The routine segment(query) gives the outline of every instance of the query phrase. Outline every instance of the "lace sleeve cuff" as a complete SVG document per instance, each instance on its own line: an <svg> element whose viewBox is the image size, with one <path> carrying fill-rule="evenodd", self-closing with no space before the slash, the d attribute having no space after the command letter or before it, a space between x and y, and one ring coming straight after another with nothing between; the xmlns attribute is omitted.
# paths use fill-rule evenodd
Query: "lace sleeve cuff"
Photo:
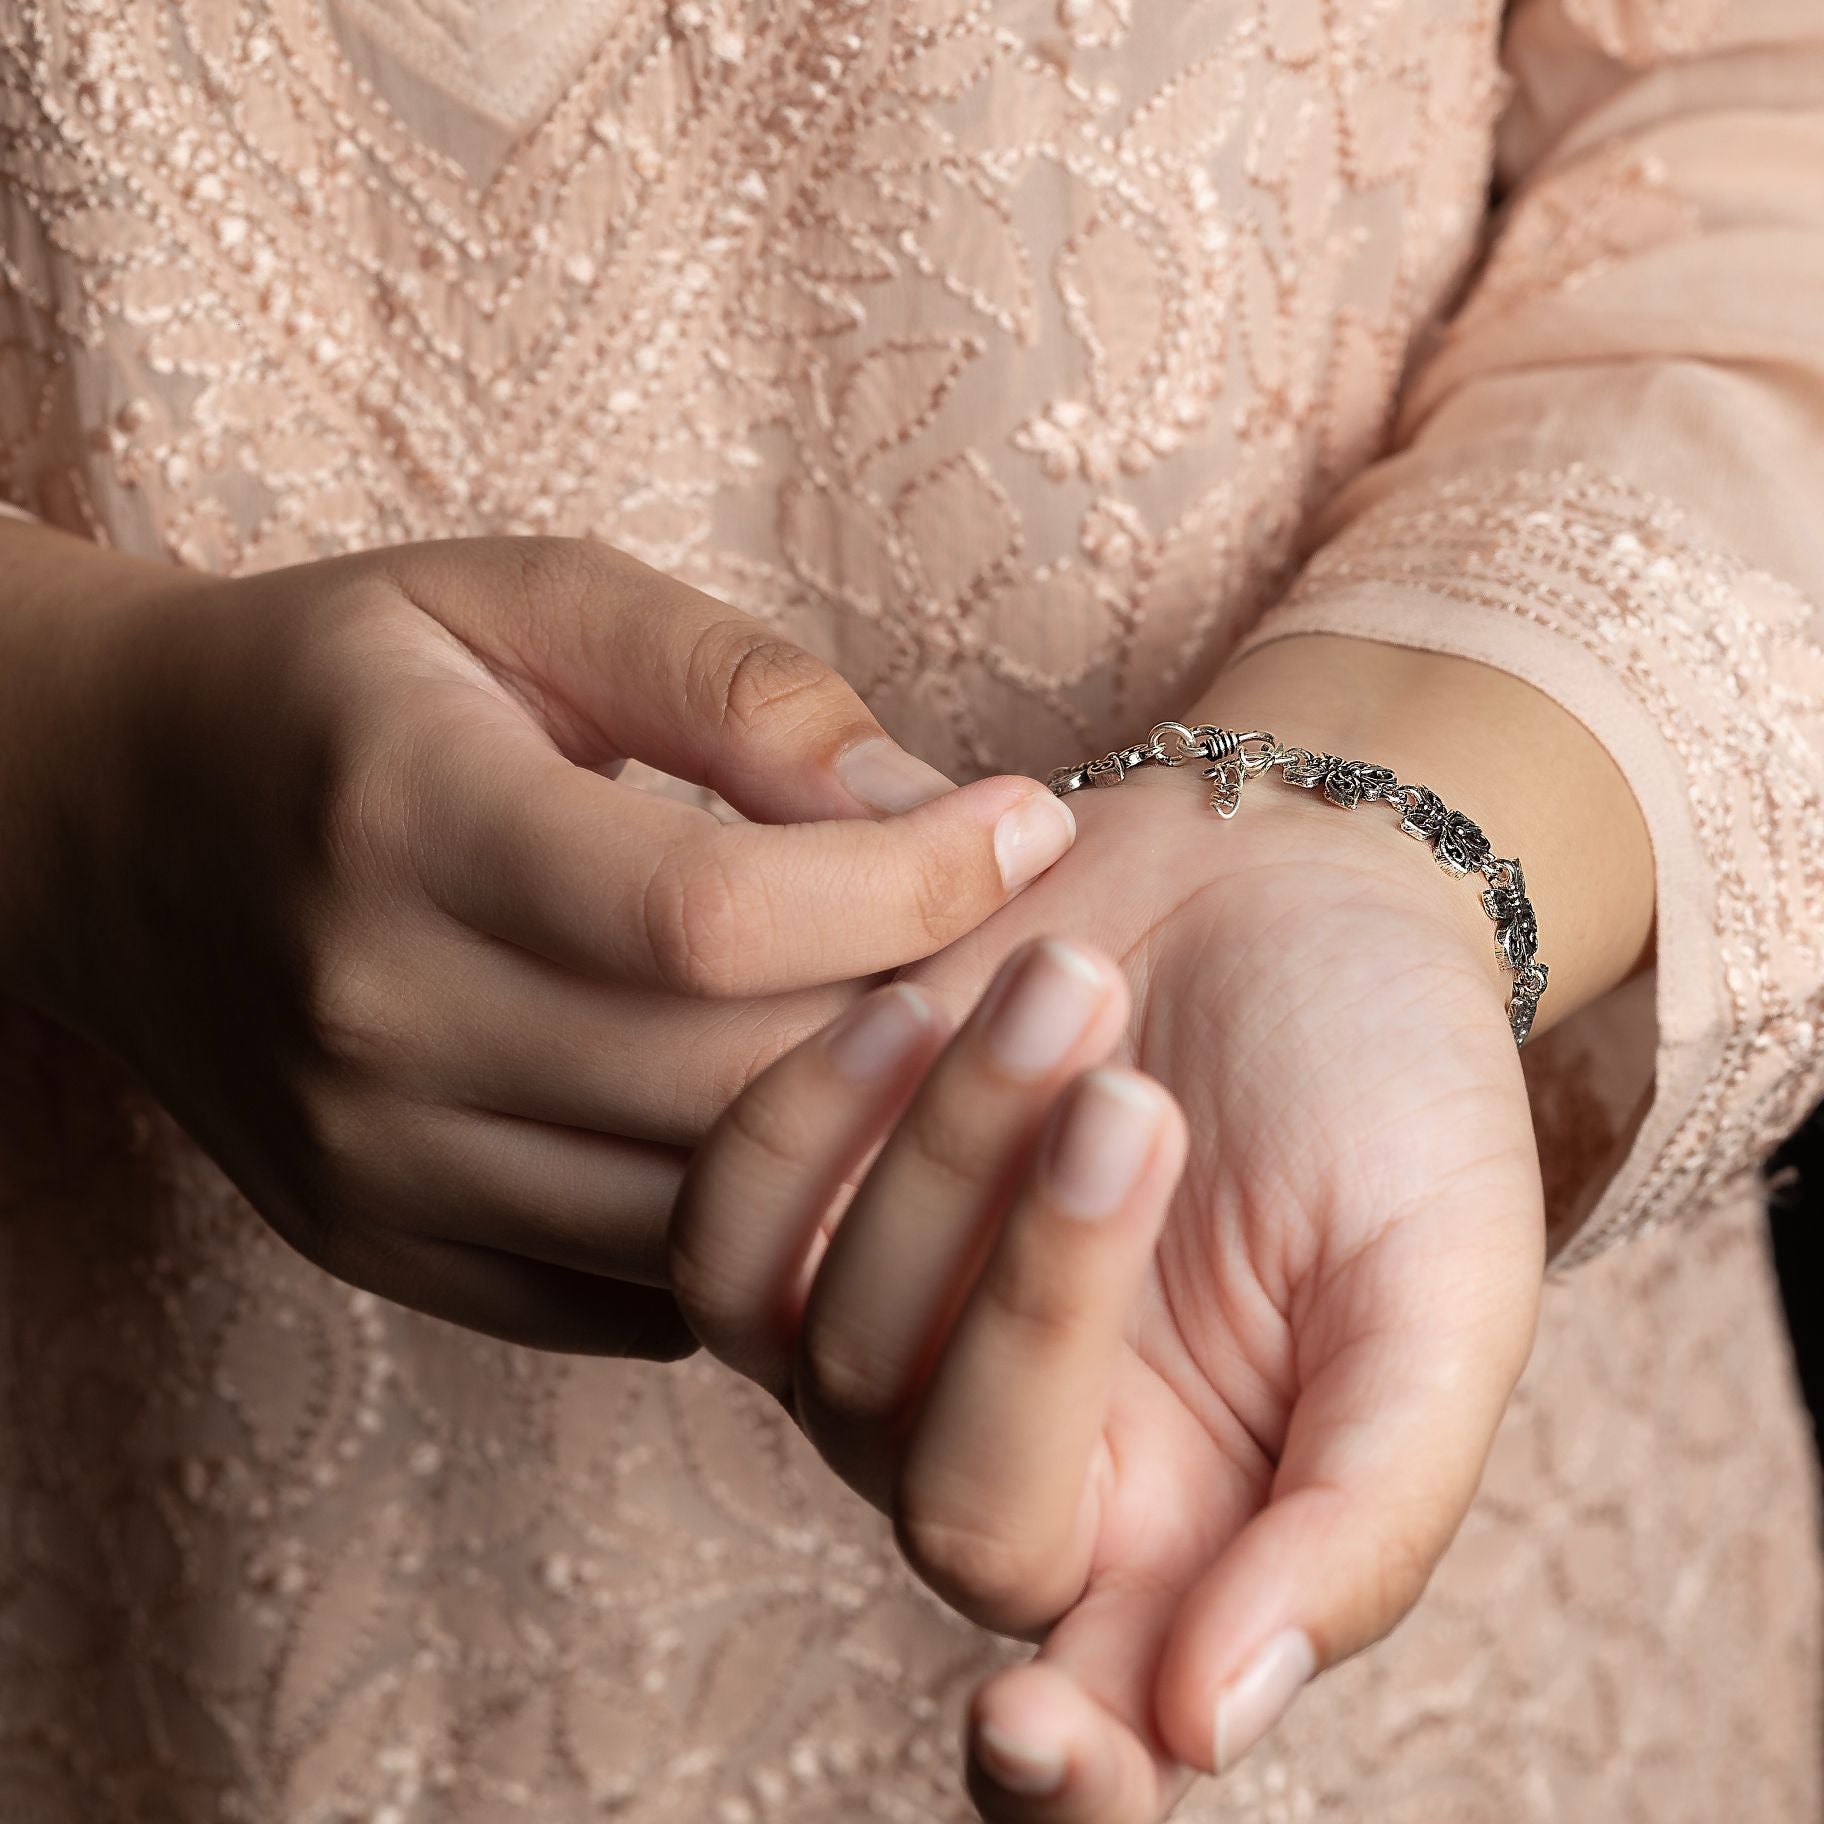
<svg viewBox="0 0 1824 1824"><path fill-rule="evenodd" d="M1628 984L1541 1037L1526 1055L1557 1266L1570 1266L1622 1238L1702 1210L1758 1167L1824 1091L1824 724L1824 659L1816 610L1785 584L1715 549L1680 507L1579 466L1465 476L1388 496L1349 522L1237 650L1295 633L1334 632L1444 652L1494 665L1539 687L1591 729L1619 764L1641 806L1654 845L1657 899L1656 962L1649 981Z"/></svg>

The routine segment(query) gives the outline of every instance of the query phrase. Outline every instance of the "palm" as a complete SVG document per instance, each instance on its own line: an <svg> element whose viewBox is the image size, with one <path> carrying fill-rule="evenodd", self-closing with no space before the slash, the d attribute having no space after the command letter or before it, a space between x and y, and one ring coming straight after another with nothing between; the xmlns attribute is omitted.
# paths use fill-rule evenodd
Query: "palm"
<svg viewBox="0 0 1824 1824"><path fill-rule="evenodd" d="M1232 1628L1267 1578L1293 1576L1287 1550L1300 1531L1336 1525L1321 1465L1374 1452L1414 1423L1441 1428L1422 1393L1469 1364L1505 1392L1530 1340L1542 1250L1539 1178L1523 1085L1495 983L1450 883L1383 823L1256 787L1233 824L1219 824L1187 781L1160 779L1118 794L1081 794L1086 838L1069 859L973 937L916 971L930 985L968 1000L1013 945L1043 930L1083 935L1122 958L1135 991L1128 1055L1178 1095L1191 1132L1187 1170L1130 1324L1104 1433L1115 1464L1087 1590L1044 1648L1152 1750L1163 1805L1179 1783L1156 1723L1176 1702L1207 1718L1207 1691L1174 1693L1160 1658L1195 1585ZM1442 1427L1435 1446L1456 1456L1439 1473L1475 1479L1498 1413L1482 1401ZM1234 1548L1250 1556L1249 1588L1210 1569ZM1364 1563L1362 1576L1383 1580L1403 1567ZM1272 1502L1274 1523L1236 1538Z"/></svg>

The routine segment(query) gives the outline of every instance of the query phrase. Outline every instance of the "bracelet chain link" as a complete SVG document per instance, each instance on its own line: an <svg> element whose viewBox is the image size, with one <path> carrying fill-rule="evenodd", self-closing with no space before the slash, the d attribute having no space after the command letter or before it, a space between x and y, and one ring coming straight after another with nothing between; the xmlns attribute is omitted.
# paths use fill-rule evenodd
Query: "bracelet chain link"
<svg viewBox="0 0 1824 1824"><path fill-rule="evenodd" d="M1144 743L1110 751L1101 758L1054 770L1047 783L1060 798L1083 788L1118 786L1130 771L1149 765L1171 768L1201 760L1203 777L1213 782L1209 806L1225 819L1235 816L1246 782L1275 768L1287 784L1321 792L1329 803L1348 810L1363 802L1386 802L1398 812L1403 833L1427 843L1438 866L1456 878L1477 872L1486 883L1480 902L1495 926L1494 943L1501 964L1513 977L1506 1010L1517 1048L1525 1043L1547 983L1548 967L1538 960L1538 927L1518 858L1500 858L1479 826L1424 785L1403 783L1386 767L1279 744L1272 734L1257 730L1240 733L1210 725L1189 726L1171 721L1155 724Z"/></svg>

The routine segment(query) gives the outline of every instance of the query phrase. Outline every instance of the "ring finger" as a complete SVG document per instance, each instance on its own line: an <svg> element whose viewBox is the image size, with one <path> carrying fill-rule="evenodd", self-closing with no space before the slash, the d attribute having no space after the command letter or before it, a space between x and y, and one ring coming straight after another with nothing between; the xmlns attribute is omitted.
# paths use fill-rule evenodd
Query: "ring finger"
<svg viewBox="0 0 1824 1824"><path fill-rule="evenodd" d="M683 1151L580 1130L464 1110L418 1108L400 1122L390 1160L388 1226L426 1238L484 1247L615 1280L666 1288L666 1222L689 1157Z"/></svg>

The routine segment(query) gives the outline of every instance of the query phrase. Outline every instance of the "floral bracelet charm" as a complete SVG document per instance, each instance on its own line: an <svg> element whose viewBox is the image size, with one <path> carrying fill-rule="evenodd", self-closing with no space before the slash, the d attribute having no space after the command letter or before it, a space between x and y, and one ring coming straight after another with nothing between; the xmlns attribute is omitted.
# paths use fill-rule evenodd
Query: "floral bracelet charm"
<svg viewBox="0 0 1824 1824"><path fill-rule="evenodd" d="M1428 845L1439 867L1456 878L1479 873L1486 883L1480 902L1495 926L1494 944L1502 966L1513 976L1506 1011L1516 1046L1525 1044L1549 976L1547 966L1538 960L1538 926L1518 859L1497 857L1484 831L1462 812L1452 810L1427 786L1401 783L1392 770L1375 764L1279 745L1275 737L1262 731L1240 733L1212 726L1164 722L1151 729L1146 741L1050 774L1049 787L1059 797L1083 788L1119 785L1129 772L1146 765L1174 767L1201 760L1203 777L1212 782L1210 807L1225 819L1235 814L1248 779L1277 767L1283 782L1321 794L1338 808L1353 809L1362 802L1385 802L1398 811L1403 833Z"/></svg>

